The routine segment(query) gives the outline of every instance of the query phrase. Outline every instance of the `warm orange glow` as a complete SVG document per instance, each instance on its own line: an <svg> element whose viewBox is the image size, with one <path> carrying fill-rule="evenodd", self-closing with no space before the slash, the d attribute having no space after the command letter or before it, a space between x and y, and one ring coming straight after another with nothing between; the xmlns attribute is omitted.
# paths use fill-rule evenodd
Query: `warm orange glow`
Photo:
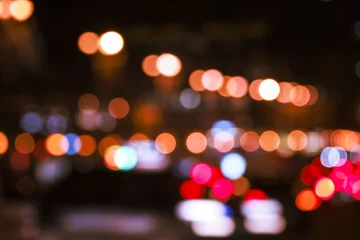
<svg viewBox="0 0 360 240"><path fill-rule="evenodd" d="M41 161L48 160L49 160L50 156L45 147L45 141L43 140L38 140L37 142L36 140L35 147L33 153L37 160L43 160Z"/></svg>
<svg viewBox="0 0 360 240"><path fill-rule="evenodd" d="M182 64L179 58L174 55L169 53L166 53L161 55L157 58L156 65L157 69L159 73L167 77L173 77L177 75L178 75L181 70L182 66Z"/></svg>
<svg viewBox="0 0 360 240"><path fill-rule="evenodd" d="M78 106L81 111L90 112L94 112L98 110L99 108L99 101L97 97L93 94L89 93L85 93L87 94L84 94L80 97L78 102Z"/></svg>
<svg viewBox="0 0 360 240"><path fill-rule="evenodd" d="M259 80L254 80L254 81L250 83L249 90L249 94L251 98L257 101L259 101L263 100L259 93L259 87L262 81L263 80L257 79Z"/></svg>
<svg viewBox="0 0 360 240"><path fill-rule="evenodd" d="M190 152L197 154L201 153L202 152L206 149L207 145L207 140L204 134L203 134L199 132L193 132L187 137L186 142L186 146Z"/></svg>
<svg viewBox="0 0 360 240"><path fill-rule="evenodd" d="M52 155L56 156L60 156L65 154L66 153L62 147L62 142L64 138L66 138L63 134L57 133L49 135L46 139L45 144L45 146L46 150Z"/></svg>
<svg viewBox="0 0 360 240"><path fill-rule="evenodd" d="M295 203L298 209L302 211L311 211L315 210L319 207L321 203L320 201L315 194L311 189L307 189L302 191L296 196L296 198Z"/></svg>
<svg viewBox="0 0 360 240"><path fill-rule="evenodd" d="M304 106L310 101L310 94L309 89L303 86L299 85L294 87L293 87L291 91L291 101L294 105L299 107Z"/></svg>
<svg viewBox="0 0 360 240"><path fill-rule="evenodd" d="M227 88L227 85L230 79L232 79L232 77L228 76L224 76L223 79L224 79L224 83L220 89L218 91L219 94L224 97L229 97L231 96Z"/></svg>
<svg viewBox="0 0 360 240"><path fill-rule="evenodd" d="M2 154L6 153L6 152L8 149L9 144L7 136L2 132L0 132L0 154Z"/></svg>
<svg viewBox="0 0 360 240"><path fill-rule="evenodd" d="M129 141L142 141L149 140L149 139L145 134L141 133L136 133L130 137Z"/></svg>
<svg viewBox="0 0 360 240"><path fill-rule="evenodd" d="M7 20L11 18L10 7L10 3L11 5L12 0L4 0L0 1L0 19L2 19Z"/></svg>
<svg viewBox="0 0 360 240"><path fill-rule="evenodd" d="M31 16L33 13L34 9L34 5L31 1L25 0L16 0L12 2L11 1L9 11L13 18L18 21L24 21L31 17Z"/></svg>
<svg viewBox="0 0 360 240"><path fill-rule="evenodd" d="M248 152L252 152L256 151L259 147L259 135L255 132L251 131L247 131L249 132L246 132L242 135L240 140L240 144L243 149Z"/></svg>
<svg viewBox="0 0 360 240"><path fill-rule="evenodd" d="M226 87L228 92L231 96L236 98L240 98L246 95L248 90L248 83L246 79L242 77L233 77L227 82Z"/></svg>
<svg viewBox="0 0 360 240"><path fill-rule="evenodd" d="M16 151L15 151L11 154L10 159L10 165L12 169L19 171L25 171L29 169L30 165L30 159L29 155L26 155Z"/></svg>
<svg viewBox="0 0 360 240"><path fill-rule="evenodd" d="M159 135L158 135L155 141L156 147L158 151L164 154L168 154L174 151L174 150L176 146L176 140L174 136L172 134L168 133L163 133Z"/></svg>
<svg viewBox="0 0 360 240"><path fill-rule="evenodd" d="M83 54L91 55L97 52L98 47L98 43L99 39L98 35L92 32L86 32L82 34L81 34L78 40L78 46L81 52L85 53Z"/></svg>
<svg viewBox="0 0 360 240"><path fill-rule="evenodd" d="M143 61L142 62L142 69L145 74L151 77L155 77L161 74L159 72L157 69L156 64L158 57L157 55L150 55L146 57L145 57Z"/></svg>
<svg viewBox="0 0 360 240"><path fill-rule="evenodd" d="M314 190L315 188L315 193L320 199L327 200L331 198L334 195L335 191L335 186L331 179L324 177L320 179L315 183Z"/></svg>
<svg viewBox="0 0 360 240"><path fill-rule="evenodd" d="M109 114L114 118L119 119L125 118L128 114L130 109L130 107L128 103L125 99L121 98L115 98L111 100L108 107Z"/></svg>
<svg viewBox="0 0 360 240"><path fill-rule="evenodd" d="M274 151L279 147L280 143L280 138L278 134L276 132L272 131L266 131L260 135L260 145L264 151L270 152Z"/></svg>
<svg viewBox="0 0 360 240"><path fill-rule="evenodd" d="M156 124L160 121L161 117L161 112L158 106L152 103L148 103L144 104L141 104L136 110L134 114L134 119L136 123L143 126L150 127Z"/></svg>
<svg viewBox="0 0 360 240"><path fill-rule="evenodd" d="M238 179L233 181L233 186L234 186L233 190L233 194L236 196L241 196L245 194L250 188L250 183L248 179L244 177L242 177Z"/></svg>
<svg viewBox="0 0 360 240"><path fill-rule="evenodd" d="M104 162L106 167L111 170L118 170L120 169L116 166L114 158L115 152L118 150L119 146L115 145L111 146L110 146L105 150L104 155Z"/></svg>
<svg viewBox="0 0 360 240"><path fill-rule="evenodd" d="M80 135L79 138L81 142L81 147L78 153L78 155L83 156L89 156L93 154L96 150L96 142L94 138L89 135Z"/></svg>
<svg viewBox="0 0 360 240"><path fill-rule="evenodd" d="M290 149L291 149L294 151L300 151L304 149L306 147L307 143L307 138L306 134L302 131L298 130L293 130L295 131L290 132L287 139L287 143Z"/></svg>
<svg viewBox="0 0 360 240"><path fill-rule="evenodd" d="M22 154L28 154L32 153L35 147L35 143L34 139L31 134L27 133L22 133L17 136L15 140L15 146L16 150Z"/></svg>
<svg viewBox="0 0 360 240"><path fill-rule="evenodd" d="M215 69L212 69L205 71L203 75L202 74L201 82L204 88L209 91L216 91L220 89L223 85L224 81L223 76L221 72Z"/></svg>
<svg viewBox="0 0 360 240"><path fill-rule="evenodd" d="M333 146L338 146L343 148L348 151L351 151L353 148L354 147L360 143L360 137L359 133L354 131L337 129L332 132L330 136L330 145Z"/></svg>
<svg viewBox="0 0 360 240"><path fill-rule="evenodd" d="M189 77L189 84L192 89L196 91L204 91L205 89L202 83L202 77L204 73L204 71L202 70L196 70L192 72Z"/></svg>
<svg viewBox="0 0 360 240"><path fill-rule="evenodd" d="M122 36L118 33L113 31L110 31L105 33L100 36L99 45L99 49L102 54L107 55L114 55L118 53L123 49L124 45L124 41Z"/></svg>
<svg viewBox="0 0 360 240"><path fill-rule="evenodd" d="M115 145L119 145L119 144L121 140L119 136L115 135L109 135L100 140L99 144L98 145L98 151L101 157L102 156L103 158L106 149L110 147Z"/></svg>
<svg viewBox="0 0 360 240"><path fill-rule="evenodd" d="M307 88L310 93L310 99L308 103L306 104L310 106L316 103L318 99L318 94L319 96L318 90L313 86L309 85L304 87L308 87Z"/></svg>
<svg viewBox="0 0 360 240"><path fill-rule="evenodd" d="M291 102L291 91L294 86L291 83L287 82L280 82L279 84L280 88L280 92L276 100L281 103L287 103Z"/></svg>

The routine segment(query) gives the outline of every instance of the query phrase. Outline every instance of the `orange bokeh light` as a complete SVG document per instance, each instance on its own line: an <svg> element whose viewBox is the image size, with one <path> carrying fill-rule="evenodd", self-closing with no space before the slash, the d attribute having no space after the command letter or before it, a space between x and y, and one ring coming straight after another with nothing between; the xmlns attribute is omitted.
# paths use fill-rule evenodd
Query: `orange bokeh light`
<svg viewBox="0 0 360 240"><path fill-rule="evenodd" d="M240 140L240 144L243 149L248 152L252 152L256 151L259 147L259 135L255 132L251 131L247 131L249 132L246 132L242 135Z"/></svg>
<svg viewBox="0 0 360 240"><path fill-rule="evenodd" d="M45 144L45 146L46 150L52 155L56 156L60 156L65 154L66 153L62 147L62 142L65 137L66 140L66 138L63 134L57 133L49 135L46 139Z"/></svg>
<svg viewBox="0 0 360 240"><path fill-rule="evenodd" d="M218 93L222 96L225 97L229 97L231 96L227 88L227 85L230 79L232 79L232 77L228 76L224 76L223 79L224 79L224 83L220 89L218 89Z"/></svg>
<svg viewBox="0 0 360 240"><path fill-rule="evenodd" d="M262 133L259 140L260 145L262 149L268 152L270 152L274 151L279 147L280 143L280 138L278 134L275 132L270 130Z"/></svg>
<svg viewBox="0 0 360 240"><path fill-rule="evenodd" d="M247 94L249 86L247 81L245 78L241 77L233 77L227 82L226 87L228 92L232 97L239 98L243 97Z"/></svg>
<svg viewBox="0 0 360 240"><path fill-rule="evenodd" d="M296 195L295 203L298 209L302 211L311 211L315 210L320 206L321 202L317 197L314 192L310 189L306 189L298 193L297 197Z"/></svg>
<svg viewBox="0 0 360 240"><path fill-rule="evenodd" d="M163 133L159 135L158 135L155 141L155 144L158 151L164 154L168 154L174 151L176 146L176 140L174 136L172 134L168 133Z"/></svg>
<svg viewBox="0 0 360 240"><path fill-rule="evenodd" d="M78 46L81 52L85 53L83 54L91 55L96 53L98 49L98 44L99 38L97 34L92 32L86 32L82 34L81 34L79 38L78 39Z"/></svg>
<svg viewBox="0 0 360 240"><path fill-rule="evenodd" d="M7 149L8 151L9 144L7 136L2 132L0 132L0 154L2 154L6 153Z"/></svg>
<svg viewBox="0 0 360 240"><path fill-rule="evenodd" d="M81 96L78 101L78 106L81 111L88 112L96 112L99 108L100 102L99 104L99 99L95 95L90 93L86 93Z"/></svg>
<svg viewBox="0 0 360 240"><path fill-rule="evenodd" d="M308 105L310 106L315 104L317 102L319 95L317 88L316 88L313 86L309 85L304 87L308 87L307 88L310 93L310 99L307 104Z"/></svg>
<svg viewBox="0 0 360 240"><path fill-rule="evenodd" d="M257 101L259 101L263 100L260 94L259 93L259 89L260 85L263 80L257 79L250 83L249 88L249 94L251 98Z"/></svg>
<svg viewBox="0 0 360 240"><path fill-rule="evenodd" d="M152 103L144 103L146 104L141 104L136 110L134 113L134 119L136 123L143 126L150 127L156 124L160 121L161 117L161 113L160 108L156 105Z"/></svg>
<svg viewBox="0 0 360 240"><path fill-rule="evenodd" d="M198 154L202 152L206 149L207 145L207 140L205 135L199 132L194 132L189 135L188 136L186 140L186 146L189 151L193 153Z"/></svg>
<svg viewBox="0 0 360 240"><path fill-rule="evenodd" d="M34 139L31 134L27 133L22 133L17 136L15 140L15 147L18 152L22 154L28 154L32 153L35 147L35 143Z"/></svg>
<svg viewBox="0 0 360 240"><path fill-rule="evenodd" d="M196 91L204 91L205 89L202 83L202 77L204 73L204 71L202 70L196 70L192 72L189 77L189 84L192 89Z"/></svg>
<svg viewBox="0 0 360 240"><path fill-rule="evenodd" d="M250 183L248 179L244 177L240 177L239 179L233 181L233 186L234 186L233 190L233 194L236 196L241 196L245 194L250 188Z"/></svg>
<svg viewBox="0 0 360 240"><path fill-rule="evenodd" d="M116 166L114 158L115 153L119 148L119 146L117 145L112 145L114 146L110 146L105 150L104 155L104 162L106 167L111 170L118 170L120 169Z"/></svg>
<svg viewBox="0 0 360 240"><path fill-rule="evenodd" d="M103 157L107 148L108 148L115 145L119 145L119 144L121 141L120 137L116 135L109 135L100 140L99 144L98 145L98 151L100 155L101 156Z"/></svg>
<svg viewBox="0 0 360 240"><path fill-rule="evenodd" d="M160 74L157 68L156 64L158 57L157 55L150 55L146 57L145 57L143 61L142 62L142 69L145 74L151 77L155 77L160 75Z"/></svg>
<svg viewBox="0 0 360 240"><path fill-rule="evenodd" d="M291 101L294 105L299 107L307 105L310 100L310 93L308 89L304 86L299 85L292 88L290 96L291 96Z"/></svg>
<svg viewBox="0 0 360 240"><path fill-rule="evenodd" d="M291 102L291 91L294 86L294 85L288 82L280 82L279 84L280 88L280 92L276 100L281 103L287 103Z"/></svg>
<svg viewBox="0 0 360 240"><path fill-rule="evenodd" d="M115 98L111 100L108 107L109 114L114 118L119 119L125 118L128 114L130 109L130 107L128 103L125 99L121 98Z"/></svg>
<svg viewBox="0 0 360 240"><path fill-rule="evenodd" d="M142 133L136 133L130 137L129 141L144 141L149 140L149 137Z"/></svg>
<svg viewBox="0 0 360 240"><path fill-rule="evenodd" d="M89 135L80 135L79 138L81 143L81 147L79 151L78 150L78 155L83 156L89 156L93 154L96 150L96 142L94 138Z"/></svg>
<svg viewBox="0 0 360 240"><path fill-rule="evenodd" d="M216 91L220 89L223 86L224 82L223 76L221 72L215 69L211 69L204 72L201 79L201 82L204 88L209 91Z"/></svg>
<svg viewBox="0 0 360 240"><path fill-rule="evenodd" d="M314 188L315 193L320 199L325 200L331 199L335 192L335 186L331 179L327 178L328 177L324 177L320 179L315 183Z"/></svg>
<svg viewBox="0 0 360 240"><path fill-rule="evenodd" d="M9 9L10 13L15 20L20 21L24 21L31 17L34 11L34 5L31 1L27 0L15 0L10 3L10 7Z"/></svg>
<svg viewBox="0 0 360 240"><path fill-rule="evenodd" d="M287 139L287 143L290 149L291 149L294 151L300 151L304 149L306 147L307 143L307 137L305 133L303 131L299 130L295 130L291 132L290 132Z"/></svg>

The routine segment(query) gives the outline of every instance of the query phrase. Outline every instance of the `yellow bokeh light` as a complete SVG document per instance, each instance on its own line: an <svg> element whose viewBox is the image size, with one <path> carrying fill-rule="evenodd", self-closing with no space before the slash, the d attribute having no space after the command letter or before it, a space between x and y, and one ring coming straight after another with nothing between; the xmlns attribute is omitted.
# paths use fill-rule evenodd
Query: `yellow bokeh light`
<svg viewBox="0 0 360 240"><path fill-rule="evenodd" d="M34 10L34 5L31 1L25 0L16 0L12 2L11 1L9 10L11 15L15 20L20 21L24 21L31 17L32 14Z"/></svg>
<svg viewBox="0 0 360 240"><path fill-rule="evenodd" d="M331 179L324 177L323 177L316 183L314 187L315 193L318 197L324 200L328 200L329 199L334 195L335 191L335 186Z"/></svg>
<svg viewBox="0 0 360 240"><path fill-rule="evenodd" d="M78 40L78 46L81 52L85 53L83 54L91 55L97 52L98 48L98 43L99 39L98 35L92 32L86 32L82 34L81 34Z"/></svg>
<svg viewBox="0 0 360 240"><path fill-rule="evenodd" d="M178 75L181 70L182 66L180 59L174 55L169 53L166 53L159 56L156 61L156 66L159 73L167 77L172 77Z"/></svg>
<svg viewBox="0 0 360 240"><path fill-rule="evenodd" d="M99 50L105 55L114 55L118 53L123 49L124 45L124 41L122 36L118 33L113 31L109 31L100 36L99 45Z"/></svg>
<svg viewBox="0 0 360 240"><path fill-rule="evenodd" d="M275 99L279 96L280 92L280 87L278 83L275 80L271 79L266 79L260 83L259 88L259 93L262 98L267 101L271 101Z"/></svg>

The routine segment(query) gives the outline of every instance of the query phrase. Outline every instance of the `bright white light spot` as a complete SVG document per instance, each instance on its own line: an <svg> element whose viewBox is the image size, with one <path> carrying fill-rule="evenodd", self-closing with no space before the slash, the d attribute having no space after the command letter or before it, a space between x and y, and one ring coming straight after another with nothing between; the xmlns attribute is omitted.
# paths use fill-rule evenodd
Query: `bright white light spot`
<svg viewBox="0 0 360 240"><path fill-rule="evenodd" d="M236 153L229 153L222 158L220 166L222 172L225 177L231 180L234 180L239 178L245 173L246 167L247 166L245 158L241 155Z"/></svg>

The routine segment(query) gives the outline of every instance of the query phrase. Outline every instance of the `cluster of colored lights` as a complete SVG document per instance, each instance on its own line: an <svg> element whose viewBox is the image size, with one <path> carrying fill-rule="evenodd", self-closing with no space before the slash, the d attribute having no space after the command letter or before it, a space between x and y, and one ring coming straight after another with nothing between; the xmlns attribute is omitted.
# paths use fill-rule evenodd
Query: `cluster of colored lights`
<svg viewBox="0 0 360 240"><path fill-rule="evenodd" d="M360 179L359 152L350 152L349 156L343 148L339 147L327 147L322 151L321 156L313 160L312 163L304 167L300 175L300 179L302 183L308 186L313 186L313 188L308 188L298 193L296 200L296 204L299 209L305 211L312 211L319 207L322 201L327 201L332 199L336 193L341 194L345 194L353 197L354 200L360 200Z"/></svg>
<svg viewBox="0 0 360 240"><path fill-rule="evenodd" d="M11 18L12 18L17 21L21 22L26 20L30 18L34 11L34 5L32 1L26 0L4 0L0 1L0 19L7 20Z"/></svg>

